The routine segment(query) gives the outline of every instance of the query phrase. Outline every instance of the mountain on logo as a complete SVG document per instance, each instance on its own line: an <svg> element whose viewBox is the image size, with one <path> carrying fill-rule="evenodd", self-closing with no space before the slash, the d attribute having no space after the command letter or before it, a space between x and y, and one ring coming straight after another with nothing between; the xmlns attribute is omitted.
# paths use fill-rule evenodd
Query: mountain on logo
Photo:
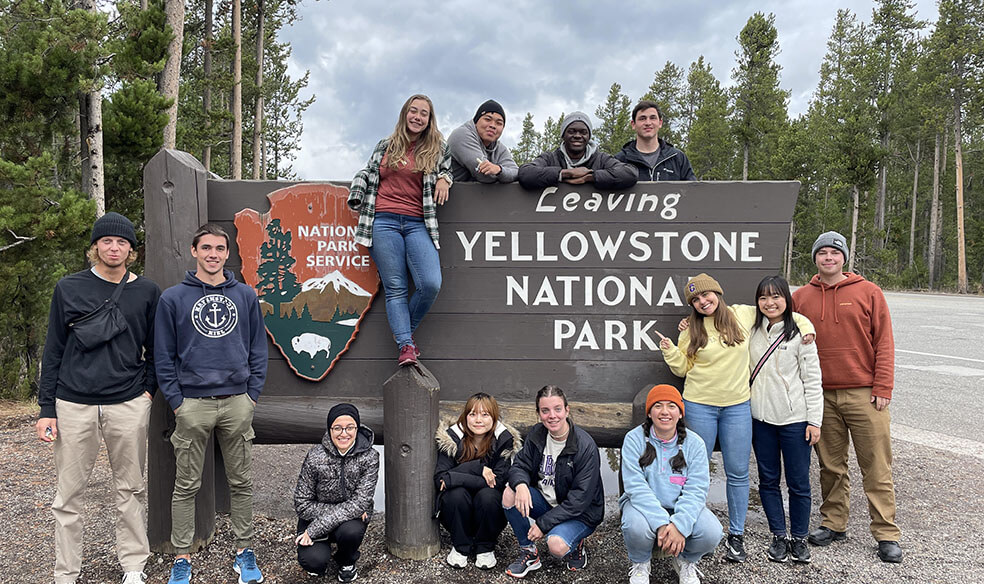
<svg viewBox="0 0 984 584"><path fill-rule="evenodd" d="M301 314L306 305L312 320L329 323L336 314L344 315L349 314L361 314L370 301L372 294L344 276L337 270L325 276L306 280L301 286L301 290L291 302L281 303L280 308L280 316L287 316L294 312Z"/></svg>

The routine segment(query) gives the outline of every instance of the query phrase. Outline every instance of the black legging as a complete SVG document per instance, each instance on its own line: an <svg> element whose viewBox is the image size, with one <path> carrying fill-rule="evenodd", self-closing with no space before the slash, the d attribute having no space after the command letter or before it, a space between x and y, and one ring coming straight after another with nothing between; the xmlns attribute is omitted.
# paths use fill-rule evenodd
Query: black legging
<svg viewBox="0 0 984 584"><path fill-rule="evenodd" d="M305 571L322 575L326 572L328 564L332 557L331 543L335 543L337 548L334 558L339 567L354 565L360 556L359 548L365 536L367 525L360 517L342 523L324 539L317 540L310 546L297 546L298 562ZM303 533L310 522L299 519L297 533Z"/></svg>
<svg viewBox="0 0 984 584"><path fill-rule="evenodd" d="M472 493L463 487L455 487L442 494L440 521L450 534L453 547L461 553L468 555L494 551L499 535L507 523L501 504L502 492L488 487Z"/></svg>

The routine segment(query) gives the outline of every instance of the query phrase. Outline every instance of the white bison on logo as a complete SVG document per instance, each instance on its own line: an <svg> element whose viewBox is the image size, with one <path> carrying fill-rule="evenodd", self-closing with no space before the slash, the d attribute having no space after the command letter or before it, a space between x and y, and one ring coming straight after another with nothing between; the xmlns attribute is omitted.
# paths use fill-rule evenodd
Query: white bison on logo
<svg viewBox="0 0 984 584"><path fill-rule="evenodd" d="M329 338L312 333L303 333L292 338L291 343L293 350L297 353L308 353L312 359L321 351L326 352L326 358L330 355L331 341Z"/></svg>

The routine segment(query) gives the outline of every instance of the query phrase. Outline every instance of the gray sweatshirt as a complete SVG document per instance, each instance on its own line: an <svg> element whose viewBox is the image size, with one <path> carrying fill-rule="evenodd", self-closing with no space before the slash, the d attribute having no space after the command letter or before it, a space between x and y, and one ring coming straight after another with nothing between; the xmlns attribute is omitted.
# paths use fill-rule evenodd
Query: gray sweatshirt
<svg viewBox="0 0 984 584"><path fill-rule="evenodd" d="M487 148L480 138L474 121L467 121L452 132L447 141L452 157L452 170L454 182L465 182L476 181L487 184L515 182L518 172L518 166L514 161L509 150L498 140ZM498 175L492 176L477 172L478 165L485 160L500 166L502 170Z"/></svg>

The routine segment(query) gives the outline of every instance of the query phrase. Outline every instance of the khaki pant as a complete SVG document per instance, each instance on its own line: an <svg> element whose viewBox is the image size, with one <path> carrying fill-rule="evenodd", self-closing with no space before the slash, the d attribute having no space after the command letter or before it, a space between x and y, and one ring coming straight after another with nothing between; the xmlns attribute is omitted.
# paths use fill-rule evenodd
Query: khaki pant
<svg viewBox="0 0 984 584"><path fill-rule="evenodd" d="M146 526L146 494L144 475L147 447L147 433L151 400L142 395L123 403L110 405L86 405L56 399L58 437L54 444L54 458L57 475L57 492L51 507L55 522L55 538L56 558L54 575L56 583L73 583L79 575L82 562L82 524L80 512L84 502L84 492L99 451L100 435L106 446L116 492L115 501L118 513L116 524L117 555L123 571L141 571L150 555Z"/></svg>
<svg viewBox="0 0 984 584"><path fill-rule="evenodd" d="M195 497L200 487L206 446L213 430L221 450L230 492L230 520L237 548L250 547L253 534L253 518L251 452L254 433L251 425L255 406L246 393L222 399L204 398L185 398L175 414L176 427L170 439L176 458L176 474L172 500L172 522L171 541L178 554L189 553L195 531Z"/></svg>
<svg viewBox="0 0 984 584"><path fill-rule="evenodd" d="M892 475L892 459L889 409L878 411L871 402L871 388L824 390L824 407L821 439L816 446L820 467L820 481L823 500L821 506L822 525L836 531L846 531L848 521L850 500L850 483L848 471L848 443L852 440L863 479L863 486L868 502L871 533L877 541L899 541L900 531L895 522L895 494Z"/></svg>

